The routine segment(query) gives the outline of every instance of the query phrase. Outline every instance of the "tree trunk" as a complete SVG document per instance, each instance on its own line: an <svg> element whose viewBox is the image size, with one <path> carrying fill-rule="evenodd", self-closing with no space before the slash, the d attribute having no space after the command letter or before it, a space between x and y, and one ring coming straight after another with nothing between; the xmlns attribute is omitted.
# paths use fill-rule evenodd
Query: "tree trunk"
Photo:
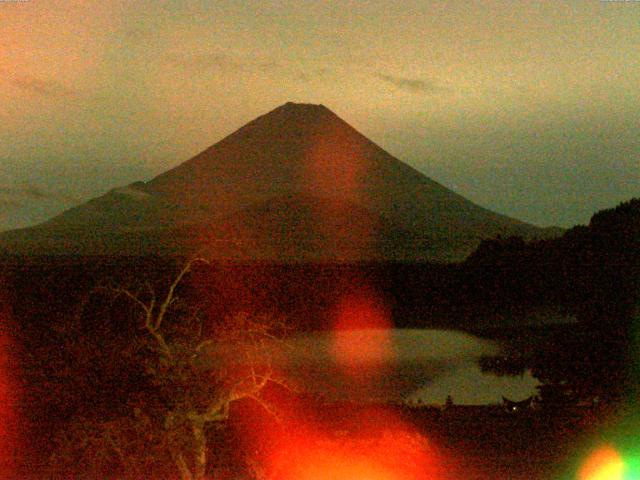
<svg viewBox="0 0 640 480"><path fill-rule="evenodd" d="M200 421L196 421L192 424L192 428L194 439L194 480L202 480L205 478L207 463L206 437L204 429L204 423Z"/></svg>
<svg viewBox="0 0 640 480"><path fill-rule="evenodd" d="M194 480L194 477L191 472L182 454L180 452L173 458L180 473L180 480Z"/></svg>

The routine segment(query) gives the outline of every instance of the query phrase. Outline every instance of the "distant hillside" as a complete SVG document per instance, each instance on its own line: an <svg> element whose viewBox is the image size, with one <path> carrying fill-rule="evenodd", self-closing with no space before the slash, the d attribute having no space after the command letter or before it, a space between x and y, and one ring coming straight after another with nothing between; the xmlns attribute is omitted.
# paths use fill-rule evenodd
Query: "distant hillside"
<svg viewBox="0 0 640 480"><path fill-rule="evenodd" d="M0 250L21 254L125 255L188 253L202 250L214 258L227 259L298 262L311 261L461 261L477 247L482 239L516 235L529 239L552 237L560 232L556 229L544 229L486 210L451 191L388 154L322 105L288 103L256 119L189 160L147 182L138 182L109 192L35 227L0 234Z"/></svg>
<svg viewBox="0 0 640 480"><path fill-rule="evenodd" d="M468 285L475 285L475 291L466 300L474 306L475 315L482 310L482 301L486 306L480 318L499 321L491 328L484 328L480 322L469 322L469 331L493 338L509 339L511 346L504 356L490 362L485 366L500 373L515 373L529 368L544 385L543 397L591 399L597 397L602 401L619 400L629 393L634 399L638 390L638 321L640 317L640 198L636 198L594 214L588 226L577 226L569 230L561 237L549 240L528 242L518 238L498 239L483 242L461 267L461 273ZM555 311L557 321L522 326L529 312Z"/></svg>
<svg viewBox="0 0 640 480"><path fill-rule="evenodd" d="M594 214L588 226L577 226L567 231L560 237L548 240L528 241L518 238L503 238L483 241L476 251L470 255L464 265L465 274L469 279L477 278L479 287L478 298L490 298L492 306L505 305L523 306L532 304L560 306L567 313L577 317L581 321L606 330L611 334L615 328L627 328L623 325L640 307L640 197ZM626 334L620 329L619 334Z"/></svg>

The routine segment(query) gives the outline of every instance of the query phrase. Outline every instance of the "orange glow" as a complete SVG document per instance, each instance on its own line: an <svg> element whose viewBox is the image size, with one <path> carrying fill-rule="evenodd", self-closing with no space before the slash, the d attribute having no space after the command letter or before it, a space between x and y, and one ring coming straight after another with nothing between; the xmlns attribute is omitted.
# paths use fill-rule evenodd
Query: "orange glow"
<svg viewBox="0 0 640 480"><path fill-rule="evenodd" d="M392 409L380 406L357 406L349 403L333 404L309 402L302 399L277 396L268 399L278 413L278 418L265 414L259 405L248 403L241 406L234 413L232 422L242 441L244 450L250 453L249 461L259 469L261 477L271 480L447 480L468 478L460 474L458 465L434 443L423 435L412 425L406 422Z"/></svg>
<svg viewBox="0 0 640 480"><path fill-rule="evenodd" d="M623 480L625 467L623 460L617 451L612 446L603 446L591 454L587 460L582 466L579 471L578 480Z"/></svg>
<svg viewBox="0 0 640 480"><path fill-rule="evenodd" d="M437 451L420 435L415 433L398 422L389 424L379 423L378 429L364 429L341 435L336 435L299 423L284 430L279 438L271 443L277 445L265 463L269 478L280 480L389 480L444 479Z"/></svg>
<svg viewBox="0 0 640 480"><path fill-rule="evenodd" d="M347 295L338 303L333 320L331 355L346 373L356 375L376 369L393 360L394 354L390 330L392 326L389 309L375 294L368 289L364 289L359 292Z"/></svg>
<svg viewBox="0 0 640 480"><path fill-rule="evenodd" d="M298 460L296 467L282 473L282 480L294 479L307 480L350 480L354 479L371 480L395 480L401 477L384 468L375 461L339 452L316 451L302 456Z"/></svg>

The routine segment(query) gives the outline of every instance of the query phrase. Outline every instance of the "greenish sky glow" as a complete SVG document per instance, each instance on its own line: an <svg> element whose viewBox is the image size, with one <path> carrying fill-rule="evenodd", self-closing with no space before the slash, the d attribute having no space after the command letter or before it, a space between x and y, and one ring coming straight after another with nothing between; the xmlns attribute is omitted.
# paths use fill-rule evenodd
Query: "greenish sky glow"
<svg viewBox="0 0 640 480"><path fill-rule="evenodd" d="M225 0L209 1L32 0L27 2L0 1L0 230L30 225L116 186L147 179L182 162L245 123L287 101L322 103L392 154L480 205L540 225L586 223L593 212L640 194L640 2L566 1L517 2L501 1L252 1Z"/></svg>

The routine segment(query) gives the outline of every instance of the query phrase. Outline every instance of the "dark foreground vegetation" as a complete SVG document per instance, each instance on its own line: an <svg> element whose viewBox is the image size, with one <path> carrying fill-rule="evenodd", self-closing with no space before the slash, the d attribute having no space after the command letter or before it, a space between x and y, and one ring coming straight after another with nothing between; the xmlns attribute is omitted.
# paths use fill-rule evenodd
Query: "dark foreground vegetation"
<svg viewBox="0 0 640 480"><path fill-rule="evenodd" d="M4 364L3 388L14 391L15 444L20 446L16 464L17 478L141 478L204 478L225 462L231 468L249 469L250 452L235 447L231 404L258 403L268 417L277 414L263 398L263 388L285 383L271 369L248 373L246 362L231 369L243 377L225 377L229 371L200 358L207 340L247 343L259 341L262 335L277 338L296 330L329 329L337 298L355 291L375 292L390 312L395 326L455 328L509 341L510 347L502 357L482 359L485 370L513 376L529 368L542 383L541 396L552 408L515 417L491 410L453 413L424 410L401 413L428 439L437 437L437 444L478 467L478 478L549 478L549 467L567 460L567 448L584 432L599 428L611 415L576 413L572 408L582 402L618 406L637 391L637 324L640 287L640 199L596 214L588 226L575 227L557 239L529 242L516 238L487 240L464 263L451 265L410 264L360 265L226 265L195 262L181 278L186 259L146 258L5 258L0 272L3 285L0 310L4 318L1 344L11 357ZM547 312L576 322L525 322L534 312ZM481 477L486 464L498 472ZM254 364L266 368L262 359Z"/></svg>

